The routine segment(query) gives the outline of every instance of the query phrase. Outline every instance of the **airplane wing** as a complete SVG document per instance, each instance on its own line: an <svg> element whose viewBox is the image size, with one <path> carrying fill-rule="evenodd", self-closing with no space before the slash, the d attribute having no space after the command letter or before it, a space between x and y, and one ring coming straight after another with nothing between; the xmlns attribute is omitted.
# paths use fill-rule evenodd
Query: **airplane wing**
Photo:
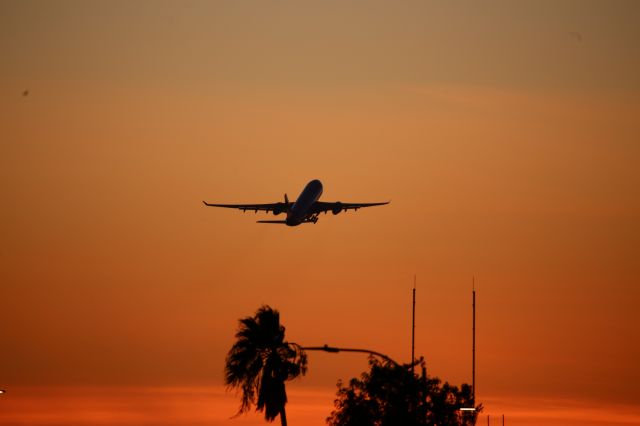
<svg viewBox="0 0 640 426"><path fill-rule="evenodd" d="M279 212L275 214L278 214L287 210L287 206L283 202L278 203L260 204L220 204L208 203L205 201L203 201L204 205L210 207L217 207L238 209L244 212L248 210L258 212L258 211L273 212Z"/></svg>
<svg viewBox="0 0 640 426"><path fill-rule="evenodd" d="M313 209L315 213L319 213L331 211L336 215L342 211L352 210L356 211L361 208L376 206L385 205L390 203L390 201L383 202L367 203L355 203L333 202L325 202L319 201L314 204Z"/></svg>

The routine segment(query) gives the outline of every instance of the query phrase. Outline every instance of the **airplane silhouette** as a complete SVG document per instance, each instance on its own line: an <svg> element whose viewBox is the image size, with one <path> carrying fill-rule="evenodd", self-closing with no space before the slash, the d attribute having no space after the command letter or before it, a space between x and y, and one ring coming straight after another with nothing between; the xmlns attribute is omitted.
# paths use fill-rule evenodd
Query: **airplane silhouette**
<svg viewBox="0 0 640 426"><path fill-rule="evenodd" d="M288 226L296 226L302 223L316 223L320 213L326 213L329 211L336 215L343 211L352 210L356 211L361 208L388 204L391 202L361 203L327 202L319 201L323 191L322 183L317 179L309 182L305 187L294 203L290 202L286 193L284 196L284 202L280 202L267 204L214 204L203 201L205 206L212 207L234 208L246 212L247 210L271 212L275 215L286 213L286 220L258 220L257 223L284 224Z"/></svg>

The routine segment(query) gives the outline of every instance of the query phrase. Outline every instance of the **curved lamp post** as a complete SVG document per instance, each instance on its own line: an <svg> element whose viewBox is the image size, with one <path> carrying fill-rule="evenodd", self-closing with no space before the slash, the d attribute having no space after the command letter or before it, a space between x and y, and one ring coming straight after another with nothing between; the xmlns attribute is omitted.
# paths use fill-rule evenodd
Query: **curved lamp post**
<svg viewBox="0 0 640 426"><path fill-rule="evenodd" d="M341 348L329 346L326 344L322 346L310 347L304 347L300 346L301 350L312 351L322 351L331 353L348 352L354 352L365 353L383 358L384 360L388 361L398 367L401 365L386 355L383 354L376 351L365 349Z"/></svg>

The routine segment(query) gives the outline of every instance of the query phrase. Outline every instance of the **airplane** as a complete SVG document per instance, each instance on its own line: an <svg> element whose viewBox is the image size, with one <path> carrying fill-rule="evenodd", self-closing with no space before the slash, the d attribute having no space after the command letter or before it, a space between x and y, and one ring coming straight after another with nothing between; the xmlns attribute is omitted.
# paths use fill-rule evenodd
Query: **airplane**
<svg viewBox="0 0 640 426"><path fill-rule="evenodd" d="M322 183L316 179L309 182L293 204L289 200L287 194L284 195L284 202L280 202L267 204L214 204L203 201L204 205L208 207L218 207L239 209L243 211L252 210L256 212L260 211L271 212L275 215L286 213L286 220L258 220L257 223L282 224L289 226L297 226L303 223L317 223L319 214L331 211L335 216L343 211L353 210L356 211L361 208L389 204L391 201L370 203L356 203L328 202L318 201L323 191Z"/></svg>

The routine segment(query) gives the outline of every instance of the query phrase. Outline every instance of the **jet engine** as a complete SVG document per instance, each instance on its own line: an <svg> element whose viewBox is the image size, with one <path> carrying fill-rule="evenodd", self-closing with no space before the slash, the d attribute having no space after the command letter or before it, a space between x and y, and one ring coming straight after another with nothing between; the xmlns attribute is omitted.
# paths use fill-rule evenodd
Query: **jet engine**
<svg viewBox="0 0 640 426"><path fill-rule="evenodd" d="M273 210L273 214L276 215L278 215L284 212L285 210L285 204L283 203L277 203L274 208Z"/></svg>
<svg viewBox="0 0 640 426"><path fill-rule="evenodd" d="M332 213L335 215L339 214L343 209L342 204L341 202L336 202L334 207L332 209Z"/></svg>

